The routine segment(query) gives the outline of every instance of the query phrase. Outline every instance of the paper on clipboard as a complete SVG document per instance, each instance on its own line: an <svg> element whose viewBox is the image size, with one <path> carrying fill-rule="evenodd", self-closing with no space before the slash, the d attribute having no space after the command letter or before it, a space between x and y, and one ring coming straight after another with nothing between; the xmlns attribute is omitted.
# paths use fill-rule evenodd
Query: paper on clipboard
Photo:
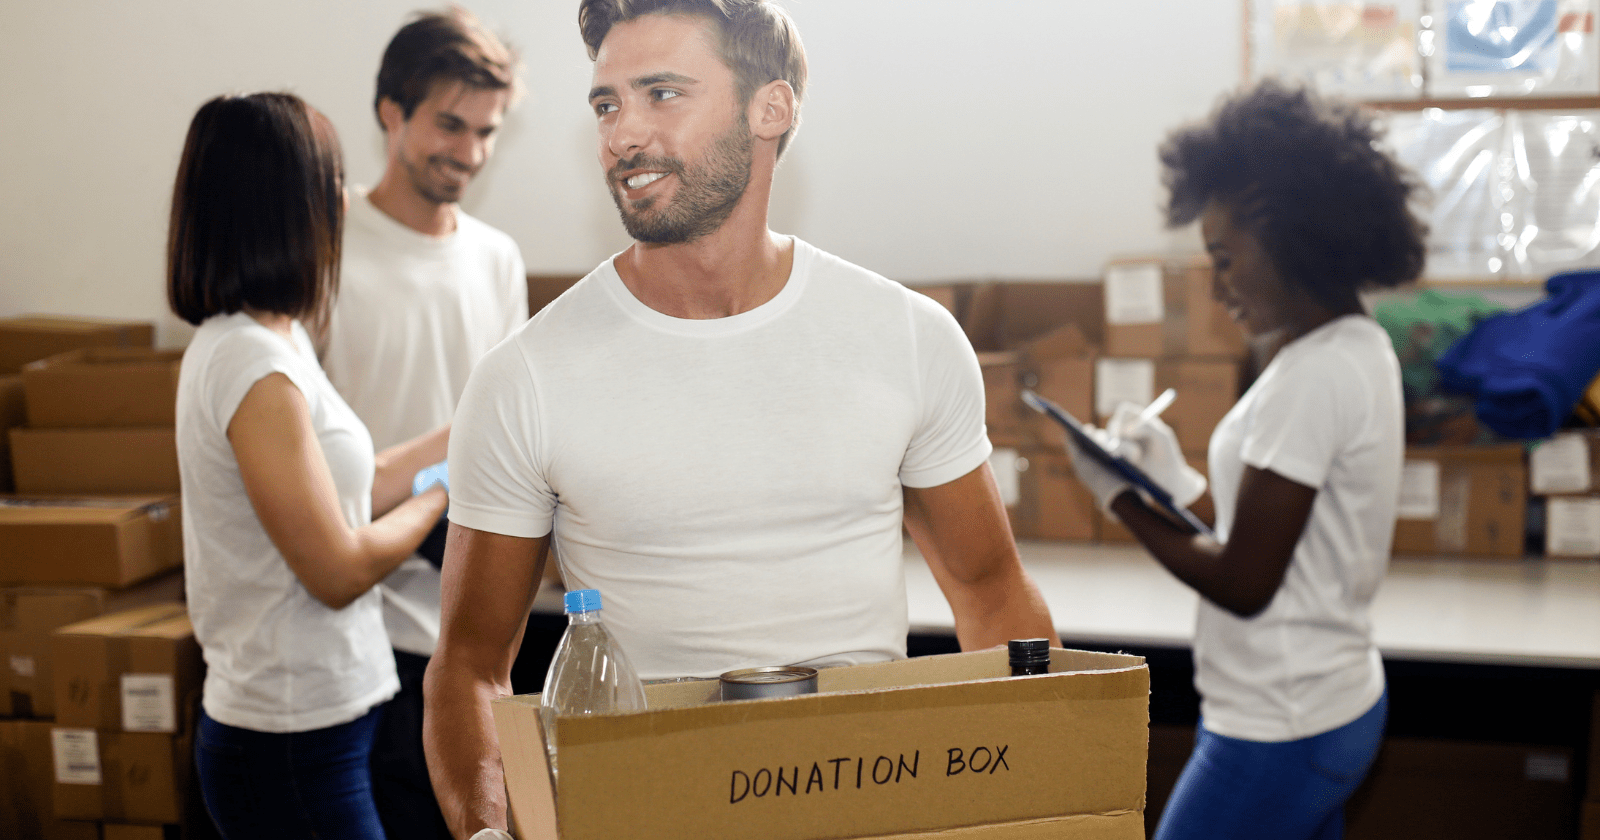
<svg viewBox="0 0 1600 840"><path fill-rule="evenodd" d="M1177 526L1193 533L1214 537L1213 531L1189 510L1177 505L1170 494L1133 463L1108 451L1086 431L1080 421L1054 403L1026 388L1021 395L1024 402L1035 410L1048 416L1060 424L1078 448L1112 470L1133 485L1142 495L1168 514Z"/></svg>

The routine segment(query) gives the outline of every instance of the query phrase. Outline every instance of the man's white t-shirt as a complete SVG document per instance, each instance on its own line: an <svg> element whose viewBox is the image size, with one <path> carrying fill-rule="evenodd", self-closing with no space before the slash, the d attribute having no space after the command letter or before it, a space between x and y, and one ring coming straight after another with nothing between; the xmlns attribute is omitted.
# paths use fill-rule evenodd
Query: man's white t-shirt
<svg viewBox="0 0 1600 840"><path fill-rule="evenodd" d="M473 366L487 351L527 320L526 270L512 238L457 209L457 231L445 237L425 236L375 208L363 187L351 190L342 248L340 290L330 314L323 365L331 382L368 427L378 451L411 439L449 423ZM439 572L423 558L413 556L380 583L390 641L396 649L423 656L431 656L439 637Z"/></svg>
<svg viewBox="0 0 1600 840"><path fill-rule="evenodd" d="M755 309L722 319L686 320L665 316L636 300L608 261L547 307L479 364L463 397L451 438L452 522L479 530L521 537L553 536L566 586L601 590L604 617L643 678L710 677L734 668L786 664L847 664L903 657L908 626L901 556L902 488L939 486L979 468L991 452L984 425L984 398L977 358L953 317L933 300L795 239L792 273L777 296Z"/></svg>
<svg viewBox="0 0 1600 840"><path fill-rule="evenodd" d="M341 610L331 609L309 593L265 532L245 488L227 430L240 403L258 380L282 372L304 396L347 523L354 529L370 522L374 453L368 432L323 375L306 332L296 322L292 341L241 313L214 316L200 325L183 357L176 403L176 434L182 487L182 511L188 608L207 664L202 703L207 714L223 724L264 732L303 732L349 722L394 695L400 686L383 626L379 593L371 589Z"/></svg>
<svg viewBox="0 0 1600 840"><path fill-rule="evenodd" d="M1215 429L1209 447L1209 466L1220 540L1252 523L1235 521L1237 493L1246 464L1318 490L1311 513L1277 594L1262 613L1244 620L1202 599L1199 606L1194 652L1204 728L1223 736L1278 743L1317 735L1356 720L1378 700L1385 686L1381 658L1371 636L1369 608L1387 569L1397 507L1404 446L1403 404L1398 363L1388 334L1368 316L1350 315L1335 320L1286 345Z"/></svg>

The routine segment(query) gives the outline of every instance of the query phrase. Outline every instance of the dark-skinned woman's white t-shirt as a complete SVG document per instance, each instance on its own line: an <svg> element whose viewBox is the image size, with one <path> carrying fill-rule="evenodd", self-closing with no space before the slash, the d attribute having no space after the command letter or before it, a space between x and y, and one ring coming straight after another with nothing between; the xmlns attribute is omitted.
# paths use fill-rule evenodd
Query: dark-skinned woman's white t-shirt
<svg viewBox="0 0 1600 840"><path fill-rule="evenodd" d="M1262 613L1244 620L1202 598L1198 611L1194 653L1204 728L1220 735L1254 741L1280 742L1314 736L1351 722L1369 709L1385 690L1381 658L1371 636L1370 607L1388 566L1404 455L1404 421L1399 366L1387 333L1368 316L1350 315L1336 319L1286 345L1218 425L1210 441L1208 461L1221 541L1255 523L1236 520L1236 501L1245 465L1268 471L1317 490L1312 510L1277 593Z"/></svg>

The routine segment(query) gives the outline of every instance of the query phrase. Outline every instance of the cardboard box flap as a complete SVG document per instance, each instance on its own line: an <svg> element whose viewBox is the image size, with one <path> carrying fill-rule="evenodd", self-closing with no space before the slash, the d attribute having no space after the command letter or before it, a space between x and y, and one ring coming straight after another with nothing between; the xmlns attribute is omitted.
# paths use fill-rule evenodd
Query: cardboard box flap
<svg viewBox="0 0 1600 840"><path fill-rule="evenodd" d="M59 635L102 636L119 636L137 632L177 616L183 616L186 620L186 606L180 603L162 603L97 617L58 628L55 632Z"/></svg>
<svg viewBox="0 0 1600 840"><path fill-rule="evenodd" d="M0 524L13 524L17 523L78 525L87 524L112 524L146 515L161 519L171 513L178 500L177 496L163 494L129 496L18 496L0 497Z"/></svg>
<svg viewBox="0 0 1600 840"><path fill-rule="evenodd" d="M1031 341L1024 350L1030 360L1041 360L1087 356L1095 351L1077 324L1068 323L1049 332Z"/></svg>
<svg viewBox="0 0 1600 840"><path fill-rule="evenodd" d="M762 840L884 837L1003 823L1143 812L1148 731L1149 672L1138 657L1087 653L1066 655L1061 662L1085 669L1025 678L1005 678L1004 650L824 670L818 695L653 709L636 714L565 718L558 729L560 794L551 798L536 698L509 698L495 703L495 716L518 826L536 829L552 806L565 839L750 836L748 826L760 824ZM703 682L646 687L650 697L707 691ZM620 784L630 792L626 798L614 795Z"/></svg>
<svg viewBox="0 0 1600 840"><path fill-rule="evenodd" d="M28 363L22 370L23 376L37 375L48 370L52 372L69 367L136 367L166 370L175 362L181 362L184 351L137 347L88 347L73 350Z"/></svg>
<svg viewBox="0 0 1600 840"><path fill-rule="evenodd" d="M105 590L90 588L51 587L10 587L0 592L0 629L39 632L47 632L64 625L95 617L103 613L106 596Z"/></svg>

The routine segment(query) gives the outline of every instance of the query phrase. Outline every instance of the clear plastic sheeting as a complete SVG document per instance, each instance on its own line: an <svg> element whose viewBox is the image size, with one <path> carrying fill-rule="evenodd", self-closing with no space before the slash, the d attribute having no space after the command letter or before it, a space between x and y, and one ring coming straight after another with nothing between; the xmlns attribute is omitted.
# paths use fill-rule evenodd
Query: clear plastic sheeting
<svg viewBox="0 0 1600 840"><path fill-rule="evenodd" d="M1388 138L1398 159L1416 172L1429 189L1427 217L1430 223L1428 278L1463 280L1540 280L1560 270L1600 267L1600 111L1571 113L1480 110L1448 111L1430 109L1390 116Z"/></svg>
<svg viewBox="0 0 1600 840"><path fill-rule="evenodd" d="M1505 239L1508 274L1539 279L1559 270L1600 267L1600 110L1566 114L1515 110L1507 114L1506 131L1511 162L1512 226Z"/></svg>
<svg viewBox="0 0 1600 840"><path fill-rule="evenodd" d="M1504 187L1505 116L1496 110L1444 111L1436 108L1417 112L1395 113L1388 118L1388 140L1398 160L1417 173L1428 189L1426 215L1429 225L1427 277L1444 279L1494 279L1505 270L1501 239L1505 211L1512 197Z"/></svg>
<svg viewBox="0 0 1600 840"><path fill-rule="evenodd" d="M1600 94L1600 70L1594 30L1600 0L1446 0L1433 6L1437 14L1424 22L1431 30L1423 40L1423 52L1428 55L1428 94L1438 98L1578 94Z"/></svg>
<svg viewBox="0 0 1600 840"><path fill-rule="evenodd" d="M1417 45L1417 24L1422 15L1421 0L1391 0L1383 3L1335 2L1328 0L1251 0L1250 34L1253 76L1276 76L1309 82L1325 93L1368 99L1416 99L1422 94L1423 76Z"/></svg>

